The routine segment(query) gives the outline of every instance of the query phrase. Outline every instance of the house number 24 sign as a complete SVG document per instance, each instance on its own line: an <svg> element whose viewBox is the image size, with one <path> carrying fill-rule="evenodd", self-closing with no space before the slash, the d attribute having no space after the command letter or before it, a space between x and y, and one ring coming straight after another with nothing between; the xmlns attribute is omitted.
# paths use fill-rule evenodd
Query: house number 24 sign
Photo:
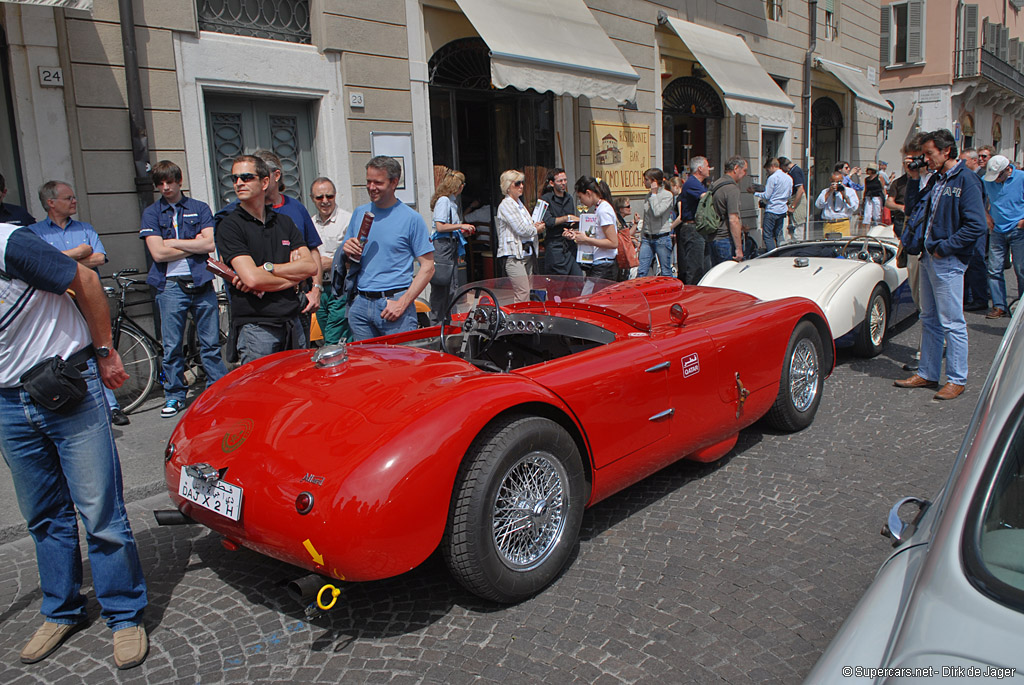
<svg viewBox="0 0 1024 685"><path fill-rule="evenodd" d="M49 67L39 66L38 70L40 87L64 87L64 82L62 68L58 67Z"/></svg>

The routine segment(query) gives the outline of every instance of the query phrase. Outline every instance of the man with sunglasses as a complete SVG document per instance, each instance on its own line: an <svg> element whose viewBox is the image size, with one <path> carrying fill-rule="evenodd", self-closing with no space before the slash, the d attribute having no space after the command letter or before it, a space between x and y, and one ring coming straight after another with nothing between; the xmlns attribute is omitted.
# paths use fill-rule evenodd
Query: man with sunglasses
<svg viewBox="0 0 1024 685"><path fill-rule="evenodd" d="M352 337L347 318L347 305L345 297L335 297L330 281L332 265L335 253L340 246L352 214L336 205L336 187L328 177L320 177L312 181L310 195L317 210L317 215L313 216L313 222L323 242L320 248L321 269L324 276L324 288L317 312L318 321L326 344L333 344L342 340L351 341Z"/></svg>
<svg viewBox="0 0 1024 685"><path fill-rule="evenodd" d="M277 212L266 204L267 191L271 181L269 167L260 157L243 155L234 159L231 176L239 203L218 225L215 240L220 256L237 273L231 284L237 291L231 295L231 309L240 361L245 363L279 351L305 347L306 342L300 319L300 306L295 294L296 285L320 271L302 234L290 218Z"/></svg>

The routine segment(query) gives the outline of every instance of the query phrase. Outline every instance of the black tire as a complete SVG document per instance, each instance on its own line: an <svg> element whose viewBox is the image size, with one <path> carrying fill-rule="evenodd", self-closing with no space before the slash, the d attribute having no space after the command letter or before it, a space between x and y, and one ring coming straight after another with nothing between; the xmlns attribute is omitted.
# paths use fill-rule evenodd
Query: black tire
<svg viewBox="0 0 1024 685"><path fill-rule="evenodd" d="M862 323L854 345L854 352L857 356L866 357L874 357L881 353L886 335L889 315L889 297L884 287L879 283L873 290L869 299L864 319Z"/></svg>
<svg viewBox="0 0 1024 685"><path fill-rule="evenodd" d="M773 427L788 432L801 430L812 423L820 402L824 379L822 368L824 358L822 341L816 327L810 321L801 321L794 330L788 345L782 368L778 395L766 418Z"/></svg>
<svg viewBox="0 0 1024 685"><path fill-rule="evenodd" d="M566 564L576 543L586 501L584 472L577 445L567 432L555 422L541 417L513 416L488 428L474 442L457 476L442 548L450 573L469 591L483 598L504 603L514 603L534 595L553 581ZM524 524L501 535L496 529L503 521L508 526ZM522 478L543 479L529 488Z"/></svg>
<svg viewBox="0 0 1024 685"><path fill-rule="evenodd" d="M120 388L114 390L114 395L123 411L128 414L141 405L146 399L156 383L158 360L155 350L143 334L132 326L122 323L118 338L115 342L115 346L129 377Z"/></svg>

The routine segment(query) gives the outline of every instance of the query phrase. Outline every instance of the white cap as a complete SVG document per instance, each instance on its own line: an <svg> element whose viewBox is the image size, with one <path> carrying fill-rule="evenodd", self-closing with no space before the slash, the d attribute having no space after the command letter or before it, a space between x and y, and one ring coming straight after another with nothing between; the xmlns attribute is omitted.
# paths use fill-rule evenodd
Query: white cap
<svg viewBox="0 0 1024 685"><path fill-rule="evenodd" d="M1010 161L1005 156L999 155L994 155L989 161L987 165L987 170L984 176L984 180L990 182L995 181L997 176L1010 165Z"/></svg>

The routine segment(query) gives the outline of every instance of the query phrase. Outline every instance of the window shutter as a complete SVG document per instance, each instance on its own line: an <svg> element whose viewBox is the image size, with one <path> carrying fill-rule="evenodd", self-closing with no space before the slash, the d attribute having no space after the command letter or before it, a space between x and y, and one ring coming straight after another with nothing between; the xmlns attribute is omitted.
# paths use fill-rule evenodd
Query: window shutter
<svg viewBox="0 0 1024 685"><path fill-rule="evenodd" d="M983 41L982 48L986 51L991 53L994 52L994 43L992 30L995 26L990 23L987 17L983 20L982 29Z"/></svg>
<svg viewBox="0 0 1024 685"><path fill-rule="evenodd" d="M963 16L963 53L961 57L963 67L961 74L966 77L977 75L978 51L979 37L978 33L979 23L979 12L977 4L965 4Z"/></svg>
<svg viewBox="0 0 1024 685"><path fill-rule="evenodd" d="M1012 66L1016 67L1019 53L1019 38L1012 38L1009 40L1008 55L1008 63Z"/></svg>
<svg viewBox="0 0 1024 685"><path fill-rule="evenodd" d="M909 0L908 7L907 60L911 63L924 62L924 0Z"/></svg>
<svg viewBox="0 0 1024 685"><path fill-rule="evenodd" d="M1003 62L1008 62L1008 50L1009 28L1000 24L998 27L998 56Z"/></svg>
<svg viewBox="0 0 1024 685"><path fill-rule="evenodd" d="M835 7L834 6L834 0L824 0L824 11L830 12L834 14Z"/></svg>
<svg viewBox="0 0 1024 685"><path fill-rule="evenodd" d="M891 7L887 5L881 6L880 25L880 64L883 68L891 64L891 39L890 35L891 13Z"/></svg>
<svg viewBox="0 0 1024 685"><path fill-rule="evenodd" d="M1024 72L1024 42L1019 42L1018 45L1017 62L1016 66L1019 71Z"/></svg>

